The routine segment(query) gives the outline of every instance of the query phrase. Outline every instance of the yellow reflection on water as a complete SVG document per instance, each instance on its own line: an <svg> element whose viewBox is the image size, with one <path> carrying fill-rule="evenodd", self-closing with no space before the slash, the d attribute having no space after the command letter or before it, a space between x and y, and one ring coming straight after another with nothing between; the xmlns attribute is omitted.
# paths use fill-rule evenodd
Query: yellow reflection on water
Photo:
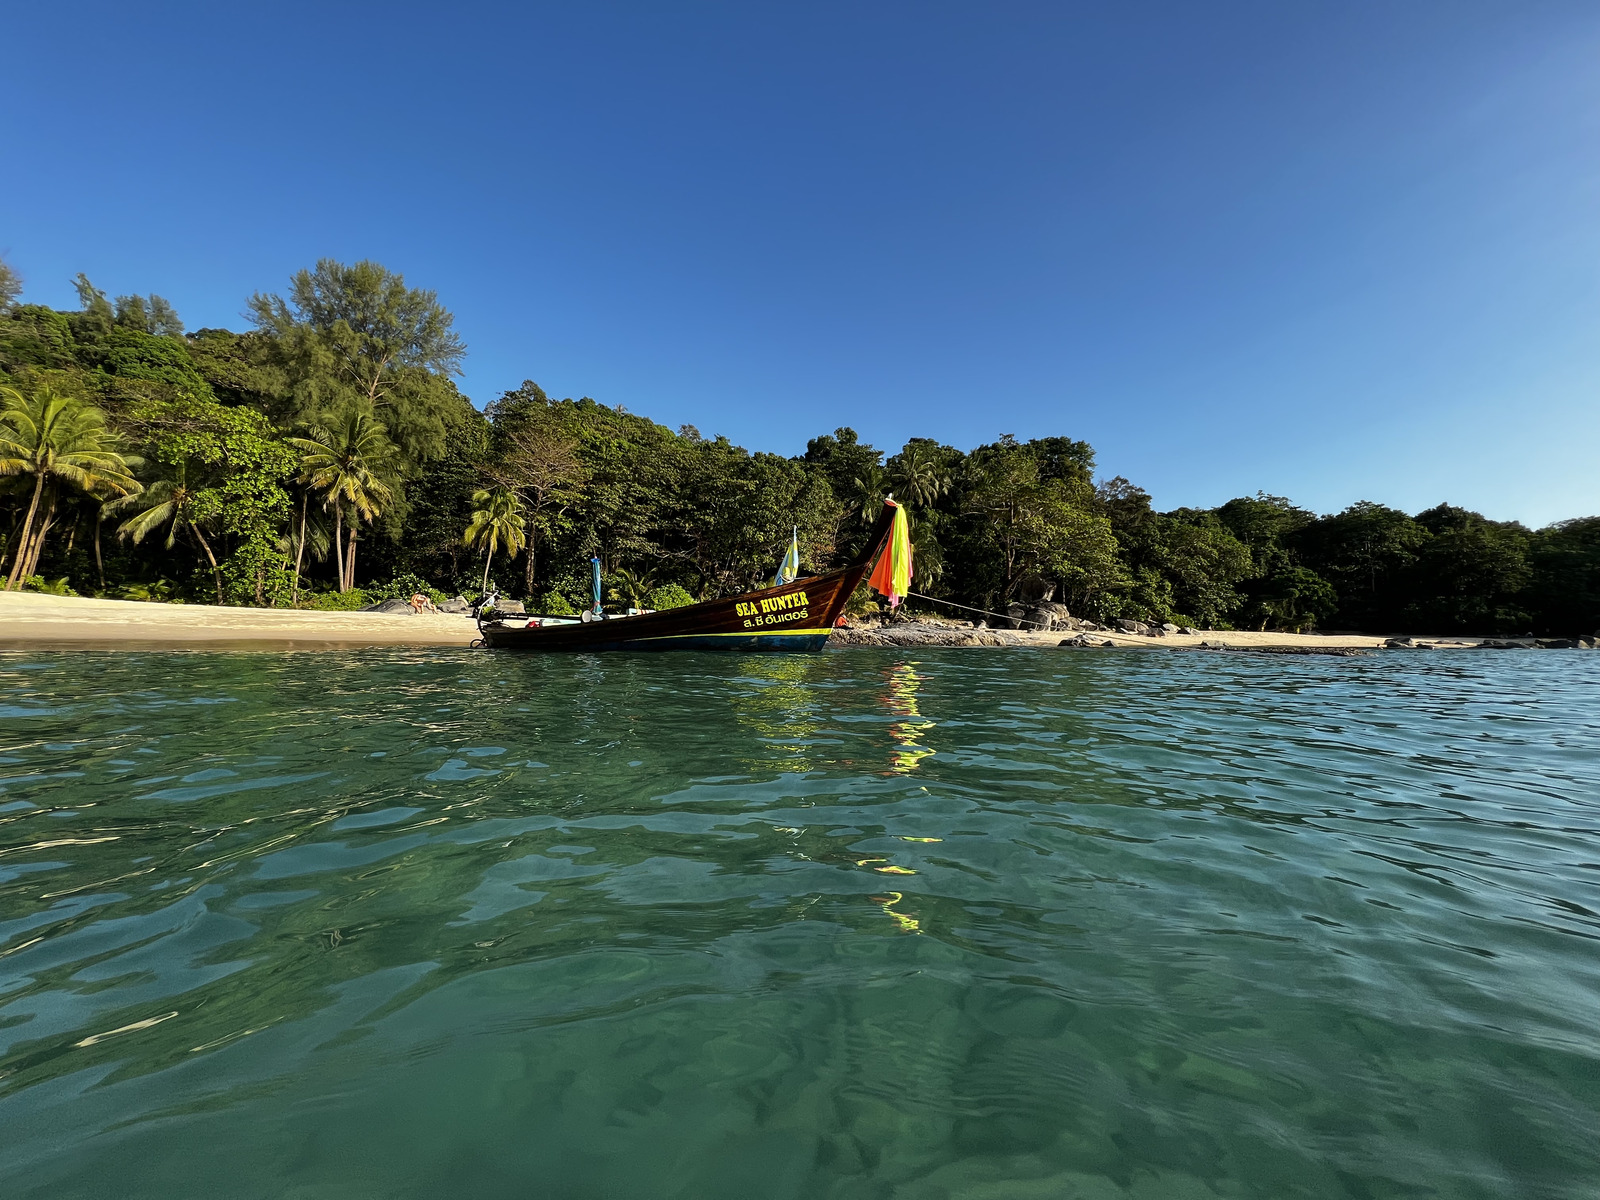
<svg viewBox="0 0 1600 1200"><path fill-rule="evenodd" d="M872 898L903 932L921 934L920 922L916 918L897 910L896 906L903 902L903 894L899 892L892 892L885 896L876 896Z"/></svg>
<svg viewBox="0 0 1600 1200"><path fill-rule="evenodd" d="M922 678L917 672L915 663L898 663L886 670L886 690L881 699L890 712L901 719L891 724L889 732L897 747L891 751L889 773L908 774L918 769L922 760L934 754L934 750L922 744L920 740L927 731L935 727L936 722L925 718L920 711L917 692Z"/></svg>
<svg viewBox="0 0 1600 1200"><path fill-rule="evenodd" d="M812 742L821 728L821 705L812 682L819 665L815 657L802 655L751 655L741 663L740 677L755 686L740 689L731 697L735 720L758 734L759 755L747 757L744 764L752 770L802 774L825 766L815 754Z"/></svg>

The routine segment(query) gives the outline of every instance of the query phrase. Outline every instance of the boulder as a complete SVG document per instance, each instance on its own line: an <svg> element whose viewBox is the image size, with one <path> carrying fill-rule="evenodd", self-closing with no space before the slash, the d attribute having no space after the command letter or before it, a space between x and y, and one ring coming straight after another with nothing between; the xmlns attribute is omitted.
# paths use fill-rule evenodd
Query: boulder
<svg viewBox="0 0 1600 1200"><path fill-rule="evenodd" d="M1142 636L1149 636L1151 627L1142 622L1126 619L1120 619L1115 622L1118 629L1126 633Z"/></svg>
<svg viewBox="0 0 1600 1200"><path fill-rule="evenodd" d="M1176 634L1181 632L1180 627L1175 624L1169 622L1163 623L1160 627L1163 634Z"/></svg>
<svg viewBox="0 0 1600 1200"><path fill-rule="evenodd" d="M1183 626L1176 631L1183 636L1197 636L1199 631L1193 627Z"/></svg>
<svg viewBox="0 0 1600 1200"><path fill-rule="evenodd" d="M440 602L436 606L439 612L450 614L470 614L472 606L461 597L457 597Z"/></svg>
<svg viewBox="0 0 1600 1200"><path fill-rule="evenodd" d="M497 605L498 611L510 615L526 615L526 609L524 603L520 601L502 600Z"/></svg>
<svg viewBox="0 0 1600 1200"><path fill-rule="evenodd" d="M1076 626L1066 606L1054 603L1043 603L1033 608L1025 614L1026 628L1037 631L1046 631L1075 628Z"/></svg>
<svg viewBox="0 0 1600 1200"><path fill-rule="evenodd" d="M1061 640L1057 645L1062 648L1115 648L1116 643L1109 639L1101 639L1093 638L1081 633L1074 637Z"/></svg>
<svg viewBox="0 0 1600 1200"><path fill-rule="evenodd" d="M1580 648L1579 640L1573 639L1537 639L1536 644L1539 648L1550 649L1575 649Z"/></svg>
<svg viewBox="0 0 1600 1200"><path fill-rule="evenodd" d="M1478 643L1477 649L1525 649L1530 647L1521 642L1499 639L1486 639Z"/></svg>
<svg viewBox="0 0 1600 1200"><path fill-rule="evenodd" d="M1597 639L1590 637L1580 637L1576 639L1578 648L1585 649L1597 649Z"/></svg>
<svg viewBox="0 0 1600 1200"><path fill-rule="evenodd" d="M396 598L382 601L364 606L358 611L367 613L397 615L414 615L414 611L408 601Z"/></svg>
<svg viewBox="0 0 1600 1200"><path fill-rule="evenodd" d="M1400 637L1387 639L1384 644L1384 648L1393 649L1405 649L1416 648L1417 644L1411 637Z"/></svg>

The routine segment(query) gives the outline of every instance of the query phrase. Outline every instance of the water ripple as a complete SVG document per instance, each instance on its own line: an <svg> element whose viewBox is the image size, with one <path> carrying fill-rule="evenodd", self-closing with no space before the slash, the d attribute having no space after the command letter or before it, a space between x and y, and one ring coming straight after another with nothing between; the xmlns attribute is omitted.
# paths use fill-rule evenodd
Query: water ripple
<svg viewBox="0 0 1600 1200"><path fill-rule="evenodd" d="M1600 893L1600 656L1566 653L1276 661L1245 656L867 651L773 658L705 655L532 657L393 649L352 654L49 654L0 656L0 1128L0 1179L9 1195L836 1197L1586 1196L1600 1174Z"/></svg>

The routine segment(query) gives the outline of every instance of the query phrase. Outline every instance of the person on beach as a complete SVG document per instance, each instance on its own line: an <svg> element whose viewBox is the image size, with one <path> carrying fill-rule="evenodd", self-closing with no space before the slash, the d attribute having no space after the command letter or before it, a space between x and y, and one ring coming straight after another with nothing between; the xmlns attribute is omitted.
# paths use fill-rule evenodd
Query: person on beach
<svg viewBox="0 0 1600 1200"><path fill-rule="evenodd" d="M434 613L438 611L436 607L428 597L420 593L414 593L409 602L415 614Z"/></svg>

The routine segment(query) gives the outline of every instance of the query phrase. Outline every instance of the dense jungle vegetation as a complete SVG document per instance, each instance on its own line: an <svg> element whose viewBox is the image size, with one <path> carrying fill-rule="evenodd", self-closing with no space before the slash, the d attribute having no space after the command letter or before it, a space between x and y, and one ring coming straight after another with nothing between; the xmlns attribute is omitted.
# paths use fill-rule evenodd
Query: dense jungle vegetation
<svg viewBox="0 0 1600 1200"><path fill-rule="evenodd" d="M437 298L377 264L324 261L294 276L286 292L250 298L251 329L189 331L161 296L107 296L80 274L77 312L24 303L18 278L0 262L0 517L6 585L111 597L343 609L421 588L477 594L489 583L543 611L568 611L586 595L589 555L599 555L615 602L661 606L748 589L769 579L797 524L805 571L821 571L852 557L887 492L909 505L919 592L987 608L1051 597L1082 617L1168 620L1193 626L1449 633L1589 633L1600 627L1600 516L1569 520L1537 531L1444 504L1415 515L1366 501L1322 517L1265 493L1205 509L1153 510L1149 495L1124 478L1097 479L1092 447L1067 437L997 441L966 452L917 437L892 454L862 443L849 427L814 437L800 457L751 452L686 425L676 431L588 398L553 400L531 381L477 409L452 383L467 349Z"/></svg>

